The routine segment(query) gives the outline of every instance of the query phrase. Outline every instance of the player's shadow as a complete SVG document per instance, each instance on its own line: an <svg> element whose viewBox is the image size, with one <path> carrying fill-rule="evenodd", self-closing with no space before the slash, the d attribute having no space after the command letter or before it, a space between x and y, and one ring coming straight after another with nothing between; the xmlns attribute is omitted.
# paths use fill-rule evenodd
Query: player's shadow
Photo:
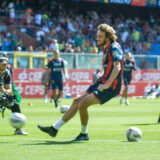
<svg viewBox="0 0 160 160"><path fill-rule="evenodd" d="M81 143L83 142L75 141L44 141L46 142L41 142L29 144L23 144L26 145L67 145L72 144Z"/></svg>
<svg viewBox="0 0 160 160"><path fill-rule="evenodd" d="M0 142L0 144L7 144L12 142Z"/></svg>
<svg viewBox="0 0 160 160"><path fill-rule="evenodd" d="M143 126L148 125L160 125L157 123L143 123L141 124L125 124L122 126L142 126L145 125Z"/></svg>

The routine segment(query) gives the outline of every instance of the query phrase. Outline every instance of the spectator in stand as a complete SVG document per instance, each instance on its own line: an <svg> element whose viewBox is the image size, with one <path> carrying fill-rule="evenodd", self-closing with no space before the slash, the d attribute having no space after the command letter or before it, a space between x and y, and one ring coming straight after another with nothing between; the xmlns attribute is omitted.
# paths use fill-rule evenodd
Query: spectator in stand
<svg viewBox="0 0 160 160"><path fill-rule="evenodd" d="M90 49L90 52L93 53L98 53L98 49L95 43L94 42Z"/></svg>
<svg viewBox="0 0 160 160"><path fill-rule="evenodd" d="M68 44L66 43L65 51L63 52L68 53L74 53L74 48L73 50L72 44Z"/></svg>
<svg viewBox="0 0 160 160"><path fill-rule="evenodd" d="M16 34L16 31L13 31L10 36L9 38L11 43L11 51L16 51L17 47L17 44L18 38Z"/></svg>
<svg viewBox="0 0 160 160"><path fill-rule="evenodd" d="M48 34L50 33L50 32L49 28L47 24L45 24L44 26L43 24L42 31L43 31Z"/></svg>
<svg viewBox="0 0 160 160"><path fill-rule="evenodd" d="M51 44L49 46L49 51L52 52L54 50L58 52L59 52L59 46L57 40L53 38Z"/></svg>
<svg viewBox="0 0 160 160"><path fill-rule="evenodd" d="M28 50L29 52L33 52L34 50L32 45L29 45Z"/></svg>
<svg viewBox="0 0 160 160"><path fill-rule="evenodd" d="M2 50L2 49L4 38L1 34L0 32L0 50Z"/></svg>
<svg viewBox="0 0 160 160"><path fill-rule="evenodd" d="M31 13L25 12L23 16L23 24L28 26L29 28L31 26L33 18L31 15Z"/></svg>
<svg viewBox="0 0 160 160"><path fill-rule="evenodd" d="M21 3L20 8L21 6L21 12L25 13L27 9L27 7L25 3L26 3L25 0L22 0Z"/></svg>
<svg viewBox="0 0 160 160"><path fill-rule="evenodd" d="M39 27L41 27L42 21L42 15L40 11L38 11L38 12L35 16L35 25Z"/></svg>
<svg viewBox="0 0 160 160"><path fill-rule="evenodd" d="M45 35L44 31L42 31L41 27L36 33L36 39L38 43L38 47L42 47L44 43L44 39Z"/></svg>
<svg viewBox="0 0 160 160"><path fill-rule="evenodd" d="M159 19L153 15L148 15L148 19L139 19L138 17L132 18L126 18L122 15L115 17L115 15L108 13L102 13L101 11L102 7L97 5L97 11L91 11L90 8L84 13L78 6L76 11L71 9L66 6L66 3L60 4L58 1L50 2L51 6L48 7L52 10L48 10L43 13L43 10L36 12L33 19L32 13L32 8L28 8L25 3L25 0L19 1L21 0L8 1L9 3L7 7L7 2L6 0L1 3L0 15L1 14L3 15L6 5L9 12L9 17L8 22L12 24L16 18L18 21L23 17L22 23L28 27L30 27L34 24L33 29L35 29L37 42L39 43L37 48L41 48L45 44L49 44L49 41L54 37L58 40L61 45L64 40L67 44L72 44L72 51L77 52L77 49L83 53L90 53L97 52L95 47L93 51L92 42L95 36L96 30L96 26L104 21L109 24L115 26L117 35L120 37L119 41L125 51L126 52L130 51L134 54L144 54L146 53L151 54L155 54L154 47L154 42L157 46L160 42L160 34ZM37 32L36 26L40 27ZM34 18L35 23L32 22ZM123 45L127 43L127 45Z"/></svg>
<svg viewBox="0 0 160 160"><path fill-rule="evenodd" d="M8 4L9 16L9 23L14 23L15 18L16 16L15 9L15 5L12 1Z"/></svg>
<svg viewBox="0 0 160 160"><path fill-rule="evenodd" d="M8 1L4 0L3 1L1 5L0 12L0 16L2 17L2 21L5 22L6 22L7 18L6 20L7 12L7 2Z"/></svg>
<svg viewBox="0 0 160 160"><path fill-rule="evenodd" d="M11 49L11 43L8 38L4 38L4 40L2 46L2 51L11 51L10 47Z"/></svg>
<svg viewBox="0 0 160 160"><path fill-rule="evenodd" d="M15 12L16 14L15 18L17 23L19 23L22 18L21 9L21 8L19 0L16 0L15 7Z"/></svg>

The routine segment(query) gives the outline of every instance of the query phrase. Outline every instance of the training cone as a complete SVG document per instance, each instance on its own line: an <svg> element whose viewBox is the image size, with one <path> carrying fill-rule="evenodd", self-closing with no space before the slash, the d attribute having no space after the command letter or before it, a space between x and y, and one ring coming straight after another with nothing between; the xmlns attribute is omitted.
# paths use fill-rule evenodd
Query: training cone
<svg viewBox="0 0 160 160"><path fill-rule="evenodd" d="M32 102L30 102L29 104L28 102L28 106L33 106Z"/></svg>

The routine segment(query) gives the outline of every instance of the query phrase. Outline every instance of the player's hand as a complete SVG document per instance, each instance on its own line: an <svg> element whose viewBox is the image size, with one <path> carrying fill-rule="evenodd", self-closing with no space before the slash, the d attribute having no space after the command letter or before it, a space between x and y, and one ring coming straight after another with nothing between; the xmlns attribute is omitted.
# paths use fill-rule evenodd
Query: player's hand
<svg viewBox="0 0 160 160"><path fill-rule="evenodd" d="M0 91L1 93L5 93L5 90L3 86L0 86Z"/></svg>
<svg viewBox="0 0 160 160"><path fill-rule="evenodd" d="M67 81L69 79L68 75L66 75L65 78Z"/></svg>
<svg viewBox="0 0 160 160"><path fill-rule="evenodd" d="M48 81L45 85L45 86L49 86L49 85Z"/></svg>
<svg viewBox="0 0 160 160"><path fill-rule="evenodd" d="M102 84L98 86L98 91L99 89L102 93L103 90L108 88L109 87L104 84Z"/></svg>

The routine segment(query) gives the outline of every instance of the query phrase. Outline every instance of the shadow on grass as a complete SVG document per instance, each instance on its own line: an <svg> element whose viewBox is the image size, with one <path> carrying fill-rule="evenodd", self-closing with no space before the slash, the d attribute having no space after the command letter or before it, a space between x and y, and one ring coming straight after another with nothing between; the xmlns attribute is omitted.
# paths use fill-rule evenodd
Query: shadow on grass
<svg viewBox="0 0 160 160"><path fill-rule="evenodd" d="M0 137L14 137L16 135L10 134L3 134L5 135L0 135Z"/></svg>
<svg viewBox="0 0 160 160"><path fill-rule="evenodd" d="M8 144L12 142L10 142L0 142L0 144Z"/></svg>
<svg viewBox="0 0 160 160"><path fill-rule="evenodd" d="M76 144L81 143L83 142L73 141L44 141L46 142L41 142L29 144L22 144L25 145L63 145L74 144L78 143Z"/></svg>
<svg viewBox="0 0 160 160"><path fill-rule="evenodd" d="M156 123L144 123L140 124L123 124L123 126L142 126L145 125L143 126L148 125L160 125L160 124Z"/></svg>

